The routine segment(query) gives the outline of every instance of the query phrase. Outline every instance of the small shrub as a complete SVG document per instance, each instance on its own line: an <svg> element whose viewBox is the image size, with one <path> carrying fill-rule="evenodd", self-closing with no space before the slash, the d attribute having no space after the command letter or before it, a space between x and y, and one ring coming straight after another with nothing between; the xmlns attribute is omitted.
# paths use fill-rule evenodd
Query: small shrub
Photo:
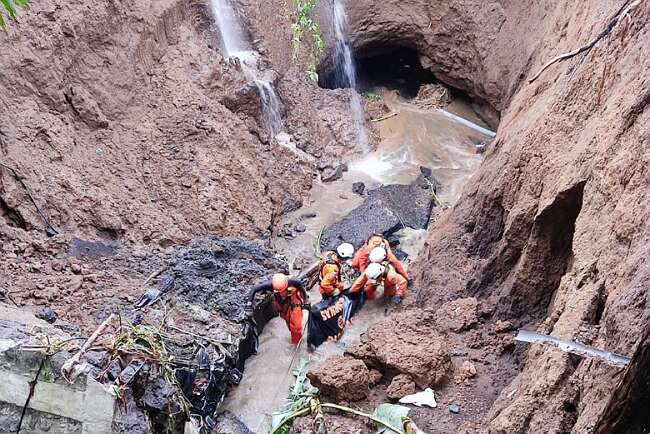
<svg viewBox="0 0 650 434"><path fill-rule="evenodd" d="M382 99L381 96L376 94L372 92L367 91L362 94L364 98L365 99L369 102L373 103L374 102L378 102Z"/></svg>
<svg viewBox="0 0 650 434"><path fill-rule="evenodd" d="M303 35L307 32L311 35L312 41L312 51L307 73L310 80L314 81L318 81L318 75L316 71L316 59L324 52L325 46L320 27L312 18L311 15L316 5L318 0L295 0L297 16L297 22L292 25L293 39L293 50L294 60L298 56Z"/></svg>
<svg viewBox="0 0 650 434"><path fill-rule="evenodd" d="M27 10L29 7L28 0L0 0L0 2L5 10L8 14L10 19L16 21L18 7ZM0 28L5 32L7 32L7 26L1 8L0 10Z"/></svg>

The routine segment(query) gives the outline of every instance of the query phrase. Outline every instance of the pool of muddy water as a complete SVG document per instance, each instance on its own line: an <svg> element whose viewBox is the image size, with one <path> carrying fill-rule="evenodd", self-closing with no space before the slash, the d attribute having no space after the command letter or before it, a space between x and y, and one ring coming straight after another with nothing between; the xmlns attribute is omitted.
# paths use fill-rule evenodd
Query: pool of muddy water
<svg viewBox="0 0 650 434"><path fill-rule="evenodd" d="M298 258L310 258L315 261L314 248L322 228L335 222L363 202L364 198L352 192L352 183L365 182L367 190L385 184L409 184L419 176L421 166L431 169L434 177L442 186L438 192L439 200L451 206L459 197L463 187L482 162L482 156L477 153L476 145L490 138L479 130L485 127L468 106L456 101L444 112L437 110L422 110L408 102L389 95L385 98L387 105L398 114L379 123L381 141L377 149L349 164L349 169L340 180L332 183L316 183L311 192L309 201L300 209L285 217L284 222L302 223L307 229L292 239L276 238L274 248L286 256L290 265ZM360 335L372 324L387 315L390 307L382 301L370 301L357 315L339 343L327 342L312 353L308 352L304 343L295 355L284 322L277 317L268 323L260 339L259 352L247 361L243 381L229 393L223 408L235 412L255 433L269 432L272 413L281 407L293 381L290 364L295 367L301 358L306 358L310 364L322 361L331 355L342 354L346 346L358 340ZM397 233L400 238L400 248L409 255L406 265L415 260L425 241L426 231L406 228ZM449 116L449 112L468 120L476 127L472 127ZM312 303L321 299L316 288L310 294Z"/></svg>

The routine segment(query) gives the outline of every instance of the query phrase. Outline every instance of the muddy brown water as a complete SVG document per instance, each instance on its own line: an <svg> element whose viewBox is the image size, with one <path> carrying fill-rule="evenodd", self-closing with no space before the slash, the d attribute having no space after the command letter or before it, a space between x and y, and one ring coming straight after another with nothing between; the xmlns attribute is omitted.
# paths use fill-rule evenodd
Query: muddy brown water
<svg viewBox="0 0 650 434"><path fill-rule="evenodd" d="M349 169L340 180L328 184L316 183L305 206L285 217L284 222L303 223L307 230L292 239L279 238L273 241L276 251L283 252L290 264L301 258L312 258L315 262L314 245L322 228L335 222L363 202L363 197L352 192L352 183L363 181L368 189L382 184L411 183L419 176L421 166L431 168L434 177L443 185L438 195L442 202L451 205L457 200L466 182L481 164L482 156L476 152L476 144L489 138L473 129L459 123L435 110L422 110L409 102L387 95L386 102L397 115L379 123L381 140L376 150L349 164ZM327 342L310 354L303 344L294 357L294 348L290 345L286 326L281 319L275 318L267 324L260 338L259 352L247 361L243 379L239 386L231 390L223 406L237 415L256 433L269 432L272 413L281 407L293 381L290 364L296 366L301 357L316 365L330 356L343 353L346 346L358 340L360 335L372 324L386 315L391 308L382 301L369 301L354 318L340 342ZM401 247L408 255L407 266L416 258L426 239L426 231L406 228L399 232ZM455 101L447 110L484 127L480 120L473 115L470 107ZM312 303L321 299L316 288L309 293Z"/></svg>

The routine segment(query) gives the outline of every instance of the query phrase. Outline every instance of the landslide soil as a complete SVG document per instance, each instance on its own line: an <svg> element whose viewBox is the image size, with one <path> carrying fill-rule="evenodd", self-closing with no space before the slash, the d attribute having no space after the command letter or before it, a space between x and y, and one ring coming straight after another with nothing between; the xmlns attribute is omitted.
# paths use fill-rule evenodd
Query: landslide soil
<svg viewBox="0 0 650 434"><path fill-rule="evenodd" d="M486 161L465 188L460 201L437 222L414 268L416 297L410 297L411 304L435 312L443 303L466 297L476 297L481 305L481 330L502 320L630 356L648 318L648 218L647 196L649 180L647 165L650 155L648 59L642 54L650 41L647 23L650 5L643 1L591 51L550 67L535 83L526 81L551 58L585 44L601 30L621 5L612 1L571 4L560 2L379 1L363 0L350 5L351 38L359 56L387 45L404 45L418 48L423 62L441 79L502 110L497 138L488 148ZM517 346L509 361L515 368L505 377L488 373L491 382L506 380L496 387L498 396L488 411L471 418L458 432L524 433L529 432L590 432L619 379L621 371L594 360L577 358L550 348ZM517 365L517 352L526 351L522 366ZM484 374L478 369L478 382Z"/></svg>
<svg viewBox="0 0 650 434"><path fill-rule="evenodd" d="M418 50L424 65L443 81L502 111L497 139L488 147L486 162L468 184L460 201L437 222L415 267L415 287L407 299L408 309L422 309L433 315L447 302L475 296L480 320L468 330L446 332L449 350L474 342L477 355L454 356L448 389L482 402L475 413L461 402L461 417L444 416L444 432L542 433L589 433L613 390L621 372L589 359L580 359L545 347L490 347L505 338L492 334L500 319L631 356L642 327L648 321L649 3L644 2L591 51L550 68L533 84L525 82L550 58L580 46L596 34L620 5L613 0L568 4L564 2L399 0L348 2L352 44L359 55L368 55L382 46L409 46ZM105 266L73 265L69 252L73 235L129 245L147 253L184 242L203 232L268 238L278 215L296 208L309 188L318 164L302 162L291 152L265 137L254 111L237 92L243 84L241 72L217 53L218 40L206 17L205 5L165 0L126 3L42 0L0 39L0 156L3 163L14 167L51 223L66 233L46 241L44 224L22 186L6 169L0 170L0 235L3 243L2 287L17 303L32 307L58 298L65 321L86 323L105 308L105 301L123 297L126 304L139 295L139 286L154 262L141 268L106 261ZM344 113L350 90L327 91L306 80L303 66L310 53L304 48L297 63L292 62L290 24L293 19L287 1L242 2L252 41L276 72L289 130L299 147L327 165L354 149L354 135ZM469 358L476 362L477 378L454 385L460 369L454 358ZM435 433L435 422L446 408L416 411ZM329 28L330 2L321 2L316 12L323 28ZM504 361L504 371L481 366L494 358ZM91 307L81 308L81 300L95 300ZM106 283L101 297L96 284ZM327 69L327 53L320 67Z"/></svg>
<svg viewBox="0 0 650 434"><path fill-rule="evenodd" d="M280 90L286 130L293 134L294 144L305 153L299 155L268 136L261 125L260 100L239 66L220 55L219 32L214 27L208 2L153 1L125 3L47 0L31 6L0 40L2 52L0 82L0 198L0 239L3 243L0 264L0 289L3 301L37 309L48 304L56 310L61 320L91 331L106 311L118 305L127 306L141 295L144 280L173 248L206 233L255 239L264 245L273 234L280 216L300 206L316 175L355 151L353 125L346 119L347 101L345 92L332 93L309 81L299 58L292 72L276 67L275 84ZM76 239L98 241L102 247L89 258L80 258L75 252ZM274 68L262 46L260 70ZM249 28L252 13L241 7L241 20ZM277 51L291 44L290 26L286 30L287 39ZM319 108L308 101L319 101Z"/></svg>

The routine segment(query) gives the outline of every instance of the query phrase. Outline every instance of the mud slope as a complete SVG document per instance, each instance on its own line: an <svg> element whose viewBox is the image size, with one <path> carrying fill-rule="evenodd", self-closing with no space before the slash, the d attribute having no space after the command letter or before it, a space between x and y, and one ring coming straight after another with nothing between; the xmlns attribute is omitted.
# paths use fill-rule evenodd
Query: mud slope
<svg viewBox="0 0 650 434"><path fill-rule="evenodd" d="M206 3L168 0L122 3L48 0L36 3L0 40L1 60L0 92L2 103L0 119L0 161L18 171L45 213L60 229L90 237L169 245L205 232L251 236L264 235L276 216L299 205L301 196L310 188L314 168L273 142L269 144L258 124L259 100L245 85L243 73L218 53L219 41L210 30L210 10ZM21 186L5 168L0 175L1 213L10 224L27 229L46 228ZM322 141L349 149L353 145L345 140L346 125L327 126L337 118L333 106L327 120L312 122L300 139L306 150L320 156L315 144ZM294 93L305 84L306 78L293 83ZM293 104L289 94L285 104L290 115ZM328 100L335 107L337 98L330 96Z"/></svg>
<svg viewBox="0 0 650 434"><path fill-rule="evenodd" d="M413 8L391 9L391 2L372 4L371 13L360 18L367 5L360 5L356 13L359 44L370 44L393 36L360 36L363 32L380 35L385 28L406 41L405 31L436 65L431 68L441 77L504 108L499 133L488 152L485 163L467 187L459 203L437 223L415 268L416 286L422 289L426 307L437 307L443 302L466 296L479 297L490 320L507 319L519 325L537 325L543 331L631 356L649 314L646 305L649 289L647 263L650 211L647 205L650 177L647 169L650 158L650 100L649 61L643 53L650 42L647 20L650 16L650 5L643 1L620 26L590 52L550 68L532 85L520 79L533 75L548 59L582 45L598 32L621 4L611 1L569 5L561 2L522 2L488 5L456 1L446 8L433 3L413 1ZM557 351L536 347L530 350L523 370L503 392L482 424L494 433L553 432L584 432L592 428L620 377L617 370L590 360L577 359ZM417 35L426 34L431 20L431 35L419 41ZM478 33L456 31L463 27Z"/></svg>

